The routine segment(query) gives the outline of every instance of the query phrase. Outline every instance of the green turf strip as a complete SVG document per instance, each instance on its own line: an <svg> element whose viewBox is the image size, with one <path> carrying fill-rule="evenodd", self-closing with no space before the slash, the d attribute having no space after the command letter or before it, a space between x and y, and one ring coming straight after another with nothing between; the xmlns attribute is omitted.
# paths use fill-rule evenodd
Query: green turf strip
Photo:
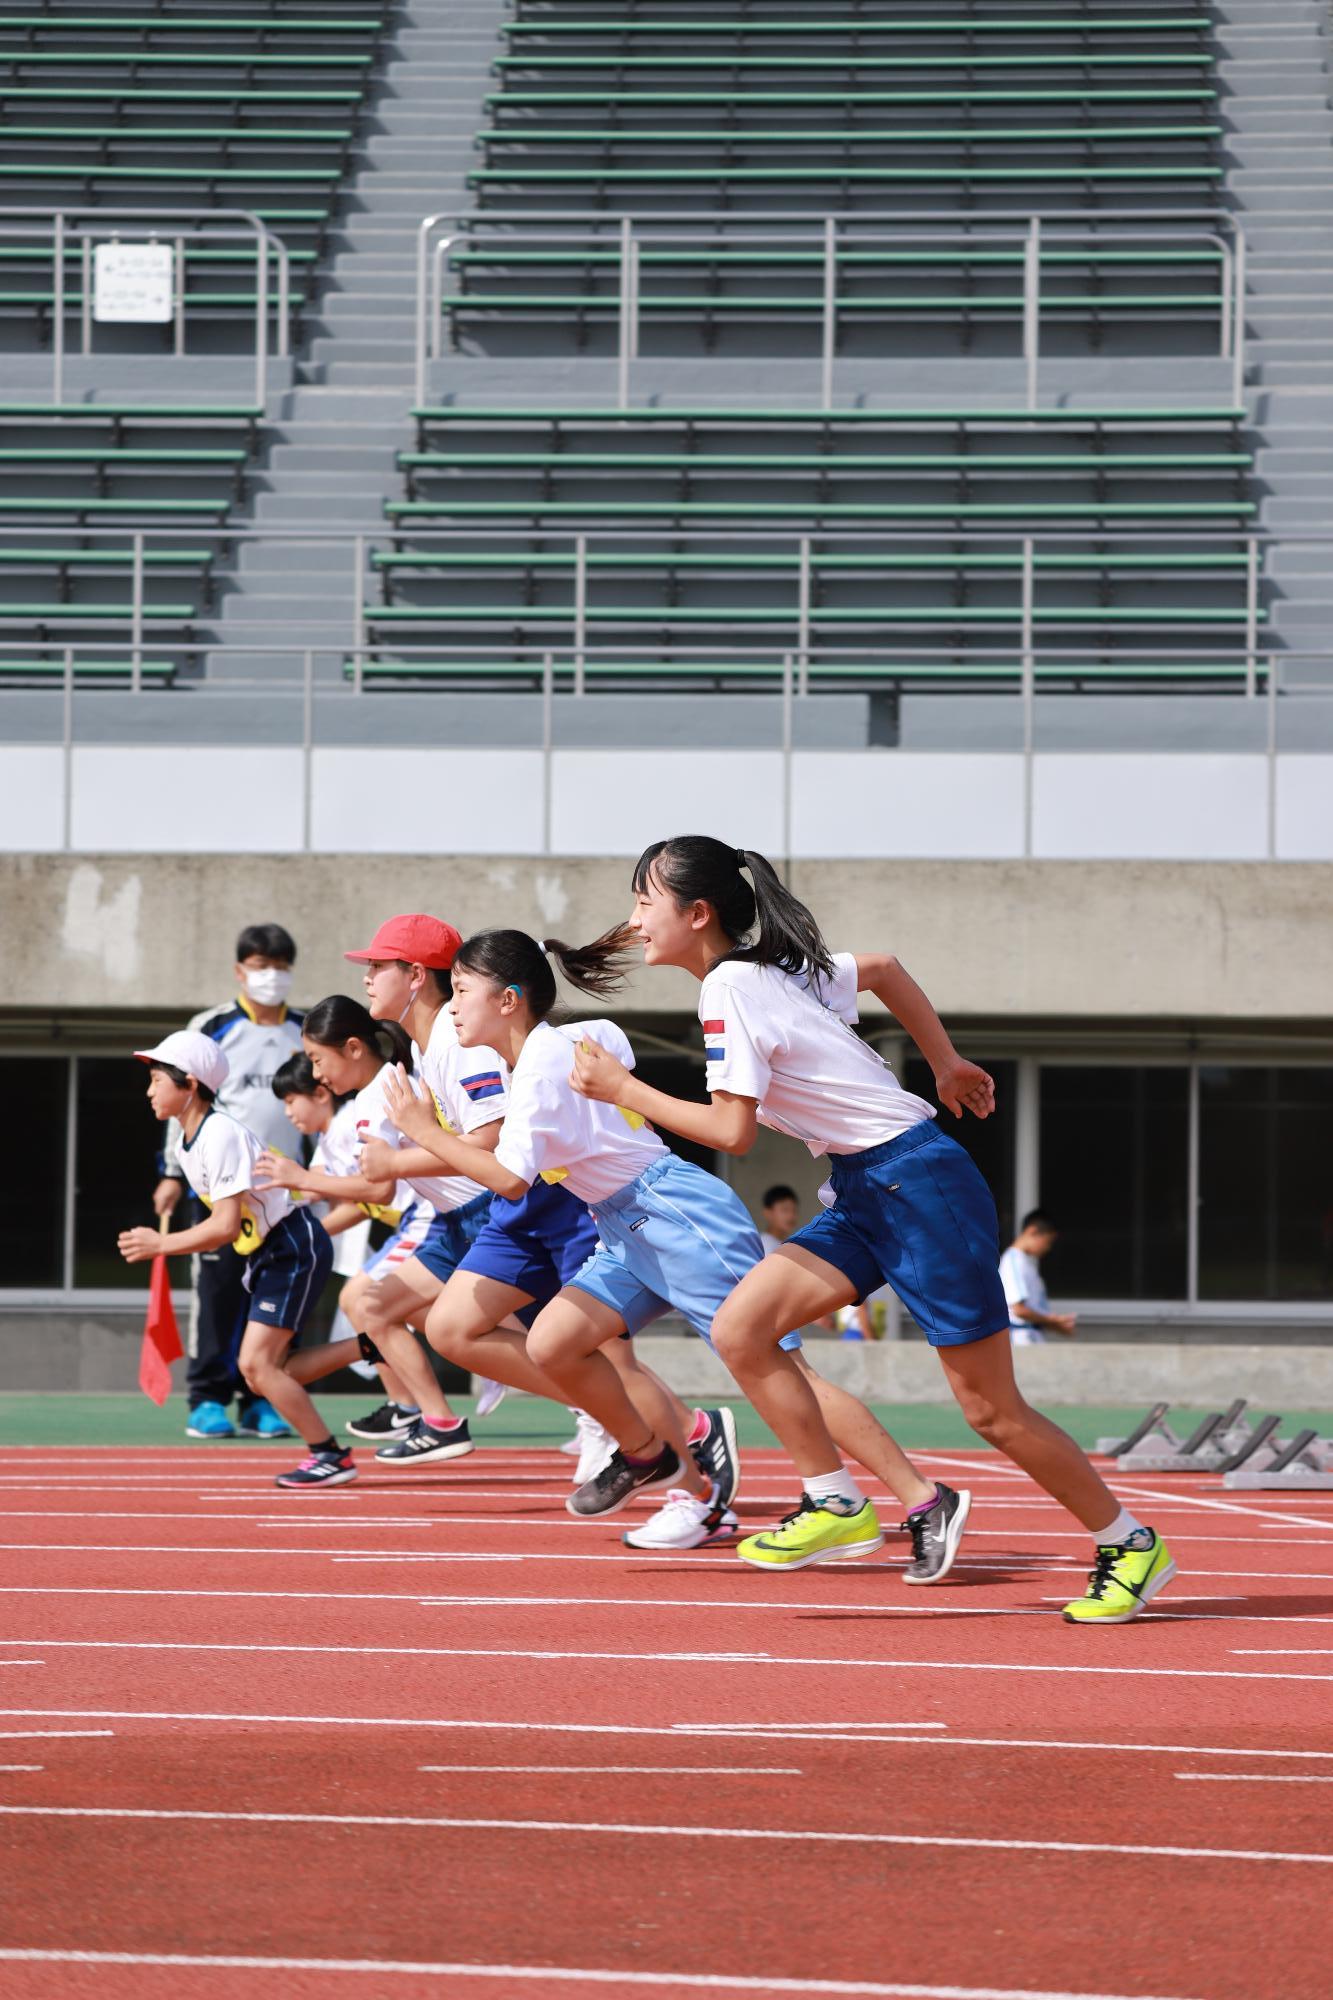
<svg viewBox="0 0 1333 2000"><path fill-rule="evenodd" d="M175 1445L184 1443L185 1398L176 1395L160 1410L138 1393L0 1393L0 1446L100 1446ZM570 1434L573 1422L560 1407L536 1398L509 1397L494 1415L476 1424L475 1435L481 1448L555 1445ZM872 1405L877 1418L909 1449L979 1448L980 1442L951 1402L937 1405ZM1087 1447L1100 1437L1125 1432L1140 1420L1144 1408L1047 1406L1051 1415ZM372 1408L380 1396L376 1386L367 1385L363 1395L339 1396L325 1390L319 1398L336 1429L360 1408ZM757 1415L745 1403L733 1402L742 1445L771 1446L775 1441ZM252 1451L274 1456L274 1443L245 1440L196 1441L200 1459ZM1293 1412L1284 1415L1284 1430L1327 1424L1327 1413ZM1205 1412L1171 1407L1172 1426L1191 1429ZM459 1396L450 1400L458 1414L472 1416L473 1399ZM277 1449L290 1453L293 1440L278 1440Z"/></svg>

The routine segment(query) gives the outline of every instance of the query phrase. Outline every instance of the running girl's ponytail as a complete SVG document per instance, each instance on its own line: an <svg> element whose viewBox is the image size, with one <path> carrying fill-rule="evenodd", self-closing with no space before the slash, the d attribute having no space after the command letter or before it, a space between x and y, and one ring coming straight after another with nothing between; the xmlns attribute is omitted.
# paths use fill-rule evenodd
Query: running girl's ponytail
<svg viewBox="0 0 1333 2000"><path fill-rule="evenodd" d="M358 1039L372 1052L411 1071L413 1067L412 1040L399 1023L374 1019L360 1002L346 995L335 994L320 1001L306 1013L302 1025L303 1038L320 1046L341 1049L352 1038Z"/></svg>
<svg viewBox="0 0 1333 2000"><path fill-rule="evenodd" d="M454 968L469 971L521 992L535 1020L544 1020L555 1005L557 989L551 962L554 958L568 982L582 992L604 999L624 984L627 968L636 954L636 940L626 926L618 926L583 947L573 947L553 938L541 942L517 930L489 930L469 938L455 955Z"/></svg>
<svg viewBox="0 0 1333 2000"><path fill-rule="evenodd" d="M682 908L698 900L709 903L734 947L724 958L769 965L793 974L809 969L831 977L833 970L832 955L810 910L786 888L766 857L752 850L733 848L708 836L677 836L647 848L634 869L633 890L639 895L653 878Z"/></svg>

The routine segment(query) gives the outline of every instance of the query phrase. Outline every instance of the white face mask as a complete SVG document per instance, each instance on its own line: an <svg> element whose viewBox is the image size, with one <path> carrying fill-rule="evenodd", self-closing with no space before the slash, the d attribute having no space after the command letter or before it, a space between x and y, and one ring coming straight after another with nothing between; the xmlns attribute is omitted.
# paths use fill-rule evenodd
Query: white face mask
<svg viewBox="0 0 1333 2000"><path fill-rule="evenodd" d="M264 968L260 970L250 970L245 973L245 984L247 997L260 1006L275 1006L284 1001L292 983L292 972L274 968Z"/></svg>

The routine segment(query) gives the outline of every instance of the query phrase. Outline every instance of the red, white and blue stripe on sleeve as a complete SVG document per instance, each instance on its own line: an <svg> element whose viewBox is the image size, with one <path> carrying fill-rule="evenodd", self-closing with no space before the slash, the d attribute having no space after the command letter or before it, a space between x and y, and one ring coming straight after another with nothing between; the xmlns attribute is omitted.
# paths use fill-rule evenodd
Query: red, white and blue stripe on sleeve
<svg viewBox="0 0 1333 2000"><path fill-rule="evenodd" d="M705 1046L705 1058L707 1062L723 1061L725 1057L725 1021L721 1019L711 1019L702 1021Z"/></svg>
<svg viewBox="0 0 1333 2000"><path fill-rule="evenodd" d="M504 1094L504 1084L500 1072L494 1069L481 1072L460 1078L461 1085L470 1101L475 1102Z"/></svg>

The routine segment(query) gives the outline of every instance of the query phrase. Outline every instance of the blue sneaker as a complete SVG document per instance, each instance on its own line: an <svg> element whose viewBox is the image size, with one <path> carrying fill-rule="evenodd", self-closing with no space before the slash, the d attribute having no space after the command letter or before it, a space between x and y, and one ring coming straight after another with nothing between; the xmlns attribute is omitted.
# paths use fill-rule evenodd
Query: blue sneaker
<svg viewBox="0 0 1333 2000"><path fill-rule="evenodd" d="M237 1426L241 1434L263 1438L287 1438L293 1435L289 1426L267 1400L260 1399L241 1412Z"/></svg>
<svg viewBox="0 0 1333 2000"><path fill-rule="evenodd" d="M235 1430L222 1405L213 1401L206 1401L191 1409L188 1416L186 1435L195 1438L230 1438L235 1436Z"/></svg>

